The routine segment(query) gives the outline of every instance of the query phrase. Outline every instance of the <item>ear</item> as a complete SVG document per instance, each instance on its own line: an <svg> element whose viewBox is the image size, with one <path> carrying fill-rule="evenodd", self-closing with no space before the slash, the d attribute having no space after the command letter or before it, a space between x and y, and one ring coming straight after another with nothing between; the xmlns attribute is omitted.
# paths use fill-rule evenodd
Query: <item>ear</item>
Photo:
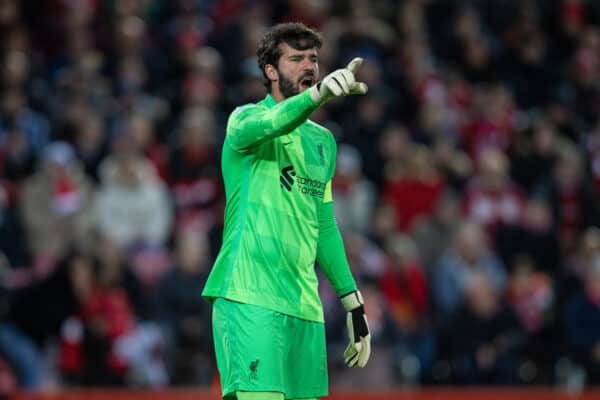
<svg viewBox="0 0 600 400"><path fill-rule="evenodd" d="M278 72L276 68L272 65L271 64L267 64L265 67L265 71L267 78L271 81L278 81Z"/></svg>

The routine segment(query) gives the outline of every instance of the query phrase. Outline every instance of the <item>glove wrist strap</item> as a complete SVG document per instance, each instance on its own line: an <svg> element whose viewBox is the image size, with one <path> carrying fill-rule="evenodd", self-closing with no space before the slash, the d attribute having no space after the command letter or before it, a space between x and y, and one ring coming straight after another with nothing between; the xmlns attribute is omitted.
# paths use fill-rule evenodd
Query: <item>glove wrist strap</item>
<svg viewBox="0 0 600 400"><path fill-rule="evenodd" d="M347 312L351 311L358 308L364 304L364 301L361 293L358 290L341 297L341 301L344 308Z"/></svg>
<svg viewBox="0 0 600 400"><path fill-rule="evenodd" d="M323 102L323 96L321 93L321 83L319 82L318 84L314 85L310 88L309 89L312 100L317 104L319 104Z"/></svg>

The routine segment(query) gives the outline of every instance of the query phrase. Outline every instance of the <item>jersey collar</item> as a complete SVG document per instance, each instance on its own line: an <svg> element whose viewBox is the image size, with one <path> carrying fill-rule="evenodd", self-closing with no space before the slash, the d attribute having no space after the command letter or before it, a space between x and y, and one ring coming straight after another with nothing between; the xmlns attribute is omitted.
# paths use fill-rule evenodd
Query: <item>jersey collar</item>
<svg viewBox="0 0 600 400"><path fill-rule="evenodd" d="M267 95L263 101L265 105L269 108L271 108L277 104L276 100L270 95L272 94L267 94Z"/></svg>

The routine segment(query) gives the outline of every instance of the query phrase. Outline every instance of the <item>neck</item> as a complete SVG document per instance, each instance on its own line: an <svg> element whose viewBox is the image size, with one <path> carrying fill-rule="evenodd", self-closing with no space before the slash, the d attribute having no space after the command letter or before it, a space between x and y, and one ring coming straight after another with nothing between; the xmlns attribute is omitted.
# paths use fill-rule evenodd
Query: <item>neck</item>
<svg viewBox="0 0 600 400"><path fill-rule="evenodd" d="M277 86L273 86L270 93L274 100L279 103L280 102L284 100L285 100L285 98Z"/></svg>

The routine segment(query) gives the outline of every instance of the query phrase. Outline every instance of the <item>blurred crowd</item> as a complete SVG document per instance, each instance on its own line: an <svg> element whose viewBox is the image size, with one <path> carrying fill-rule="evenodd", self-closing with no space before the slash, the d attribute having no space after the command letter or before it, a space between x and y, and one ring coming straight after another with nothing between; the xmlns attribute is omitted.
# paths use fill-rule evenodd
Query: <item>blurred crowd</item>
<svg viewBox="0 0 600 400"><path fill-rule="evenodd" d="M209 307L199 296L221 240L224 195L220 172L220 152L227 116L234 107L264 98L263 77L255 58L257 40L277 21L302 21L324 33L320 62L322 73L338 68L356 55L366 59L358 77L370 87L368 96L333 101L311 117L331 130L338 142L337 170L333 184L336 218L344 238L351 267L365 296L374 349L368 369L356 371L343 368L344 313L334 292L324 278L320 288L326 314L331 384L380 388L398 385L473 384L547 384L574 387L600 382L600 2L589 0L277 0L56 0L34 1L0 0L0 394L18 387L33 389L72 386L123 386L210 385L215 379Z"/></svg>

